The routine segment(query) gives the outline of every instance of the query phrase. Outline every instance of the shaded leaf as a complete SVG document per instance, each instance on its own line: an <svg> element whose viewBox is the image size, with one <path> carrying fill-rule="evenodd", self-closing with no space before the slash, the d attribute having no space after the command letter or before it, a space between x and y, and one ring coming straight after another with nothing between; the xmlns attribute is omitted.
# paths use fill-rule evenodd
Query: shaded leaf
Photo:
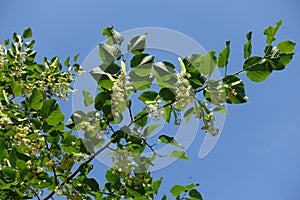
<svg viewBox="0 0 300 200"><path fill-rule="evenodd" d="M174 146L181 147L182 149L182 145L178 144L178 142L173 138L175 137L171 137L166 135L160 135L158 139L163 143L168 144L170 144Z"/></svg>
<svg viewBox="0 0 300 200"><path fill-rule="evenodd" d="M227 103L234 104L238 104L247 102L248 100L247 96L245 94L245 88L244 84L241 79L240 80L237 76L232 75L224 77L223 81L225 90L226 92L226 97Z"/></svg>
<svg viewBox="0 0 300 200"><path fill-rule="evenodd" d="M131 39L127 46L127 51L130 52L135 53L133 54L138 54L142 52L143 52L146 47L146 40L145 42L146 36L148 34L145 34L141 36L137 36Z"/></svg>
<svg viewBox="0 0 300 200"><path fill-rule="evenodd" d="M195 112L195 108L193 107L189 108L184 114L184 118L186 121L190 121L189 120Z"/></svg>
<svg viewBox="0 0 300 200"><path fill-rule="evenodd" d="M113 62L121 57L121 50L118 48L114 46L111 46L107 44L103 43L104 44L99 44L99 55L101 59L105 64L109 64L113 63Z"/></svg>
<svg viewBox="0 0 300 200"><path fill-rule="evenodd" d="M210 76L214 71L216 67L217 61L217 59L215 55L216 52L215 51L211 51L201 57L200 65L199 70L201 74Z"/></svg>
<svg viewBox="0 0 300 200"><path fill-rule="evenodd" d="M163 124L152 124L148 126L147 126L144 131L143 134L145 137L149 136L153 131L162 125Z"/></svg>
<svg viewBox="0 0 300 200"><path fill-rule="evenodd" d="M244 57L245 59L249 58L252 52L252 43L251 41L252 37L252 33L251 31L247 33L246 36L247 40L248 40L244 45Z"/></svg>
<svg viewBox="0 0 300 200"><path fill-rule="evenodd" d="M139 95L138 99L140 100L146 104L150 104L154 102L157 98L158 97L158 93L154 91L146 91Z"/></svg>
<svg viewBox="0 0 300 200"><path fill-rule="evenodd" d="M11 87L14 97L17 97L21 95L22 93L21 94L21 89L20 84L13 79L11 81Z"/></svg>
<svg viewBox="0 0 300 200"><path fill-rule="evenodd" d="M82 93L84 97L84 104L87 108L89 106L93 103L93 99L94 99L92 95L91 95L89 91L85 90L82 90Z"/></svg>
<svg viewBox="0 0 300 200"><path fill-rule="evenodd" d="M148 121L148 117L147 115L141 118L135 122L133 123L137 126L142 127L146 126L146 125ZM137 113L134 117L134 119L138 119L137 118L146 114L147 114L146 110L144 108L141 112Z"/></svg>
<svg viewBox="0 0 300 200"><path fill-rule="evenodd" d="M167 88L162 88L159 92L159 96L165 101L175 101L176 99L176 95L175 90Z"/></svg>
<svg viewBox="0 0 300 200"><path fill-rule="evenodd" d="M193 189L189 191L189 196L195 199L196 200L196 199L199 200L203 200L202 196L201 195L196 189Z"/></svg>
<svg viewBox="0 0 300 200"><path fill-rule="evenodd" d="M39 89L35 88L34 88L31 95L29 99L30 105L31 108L35 110L37 110L41 109L41 108L43 104L43 98L42 94Z"/></svg>
<svg viewBox="0 0 300 200"><path fill-rule="evenodd" d="M113 27L106 27L108 28L103 28L102 31L102 35L107 36L108 40L107 38L107 43L110 45L114 44L121 45L124 40L124 38L121 33L117 32Z"/></svg>
<svg viewBox="0 0 300 200"><path fill-rule="evenodd" d="M0 138L0 160L2 160L8 156L7 149L6 151L6 146L4 140L5 139Z"/></svg>

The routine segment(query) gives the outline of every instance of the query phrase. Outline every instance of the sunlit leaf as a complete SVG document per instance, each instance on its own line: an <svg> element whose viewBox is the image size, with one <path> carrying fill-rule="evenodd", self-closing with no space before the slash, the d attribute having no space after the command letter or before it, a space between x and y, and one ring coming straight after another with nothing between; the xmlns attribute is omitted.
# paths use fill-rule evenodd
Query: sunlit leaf
<svg viewBox="0 0 300 200"><path fill-rule="evenodd" d="M283 41L279 43L278 43L277 47L280 51L282 53L286 54L290 54L294 53L294 50L296 43L293 42L288 40L284 40L286 41Z"/></svg>
<svg viewBox="0 0 300 200"><path fill-rule="evenodd" d="M267 38L266 41L268 45L271 45L273 41L274 42L276 40L275 35L282 23L282 20L280 20L276 23L276 27L270 26L264 30L264 34L265 34Z"/></svg>
<svg viewBox="0 0 300 200"><path fill-rule="evenodd" d="M82 90L82 93L84 97L84 104L87 108L89 106L93 103L93 99L94 99L92 95L91 95L89 91L85 90Z"/></svg>
<svg viewBox="0 0 300 200"><path fill-rule="evenodd" d="M174 150L172 153L167 155L168 156L178 158L184 160L189 160L189 159L186 155L184 151Z"/></svg>
<svg viewBox="0 0 300 200"><path fill-rule="evenodd" d="M230 53L230 41L226 41L226 47L220 52L218 62L218 66L219 68L223 68L223 67L228 65L228 60Z"/></svg>
<svg viewBox="0 0 300 200"><path fill-rule="evenodd" d="M26 29L23 33L23 37L26 38L31 38L32 36L32 30L30 27Z"/></svg>

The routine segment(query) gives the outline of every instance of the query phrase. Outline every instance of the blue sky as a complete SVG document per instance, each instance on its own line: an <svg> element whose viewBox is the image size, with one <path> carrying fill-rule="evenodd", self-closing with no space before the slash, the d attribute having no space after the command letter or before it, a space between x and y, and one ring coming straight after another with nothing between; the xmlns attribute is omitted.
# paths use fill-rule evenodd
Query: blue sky
<svg viewBox="0 0 300 200"><path fill-rule="evenodd" d="M192 161L179 161L161 170L154 172L155 177L165 177L161 190L161 194L174 184L187 184L193 182L199 182L201 192L206 200L230 199L235 200L282 200L286 199L293 200L300 200L300 132L299 101L300 95L298 86L300 56L299 58L300 41L299 2L295 0L260 0L246 1L242 0L210 1L197 0L183 1L158 0L146 1L136 0L124 1L120 0L102 1L53 0L49 1L13 1L3 0L0 4L0 41L10 37L13 32L21 32L28 27L32 27L37 44L38 58L57 56L63 58L80 53L79 61L83 61L84 57L104 38L101 34L101 28L113 25L117 30L122 31L142 27L160 27L172 29L183 33L194 39L208 50L214 49L219 52L223 49L226 40L231 40L230 72L238 71L241 67L243 60L242 48L245 41L245 34L250 30L254 31L253 40L253 52L260 56L265 44L265 38L262 30L282 19L284 22L277 35L278 40L289 39L297 43L295 58L284 71L273 73L271 77L262 83L253 83L245 80L247 94L250 99L250 103L228 107L230 113L227 117L222 134L216 146L208 156L201 160L198 157L199 146L203 137L198 135L187 152ZM62 103L66 112L71 113L71 104ZM96 172L101 175L105 167L97 164Z"/></svg>

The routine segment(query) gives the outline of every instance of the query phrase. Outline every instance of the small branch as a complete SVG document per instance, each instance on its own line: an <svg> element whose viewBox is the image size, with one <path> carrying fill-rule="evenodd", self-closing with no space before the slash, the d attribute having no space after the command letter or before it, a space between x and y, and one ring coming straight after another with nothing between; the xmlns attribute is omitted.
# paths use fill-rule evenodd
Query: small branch
<svg viewBox="0 0 300 200"><path fill-rule="evenodd" d="M58 186L59 184L57 174L55 168L56 167L51 166L51 168L52 168L55 180L55 185ZM50 156L50 152L51 152L47 142L47 139L45 139L46 148L48 151L48 152L47 156L49 160L52 160Z"/></svg>
<svg viewBox="0 0 300 200"><path fill-rule="evenodd" d="M163 157L163 156L159 154L153 149L153 144L152 146L147 143L146 139L142 138L141 139L145 142L146 146L148 146L152 152L156 155L160 156L158 157Z"/></svg>
<svg viewBox="0 0 300 200"><path fill-rule="evenodd" d="M87 161L82 164L68 177L66 181L61 183L59 187L62 187L67 183L69 182L81 171L79 170L82 165L90 163L94 158L107 148L108 148L108 146L112 143L110 140L109 142L93 154L91 155ZM47 195L43 200L48 200L48 199L52 198L52 197L55 193L55 191L53 191Z"/></svg>
<svg viewBox="0 0 300 200"><path fill-rule="evenodd" d="M31 186L30 189L34 194L36 198L37 197L38 200L41 200L37 193L36 192Z"/></svg>
<svg viewBox="0 0 300 200"><path fill-rule="evenodd" d="M131 122L134 120L133 117L131 108L131 104L129 107L128 105L128 108L130 116Z"/></svg>

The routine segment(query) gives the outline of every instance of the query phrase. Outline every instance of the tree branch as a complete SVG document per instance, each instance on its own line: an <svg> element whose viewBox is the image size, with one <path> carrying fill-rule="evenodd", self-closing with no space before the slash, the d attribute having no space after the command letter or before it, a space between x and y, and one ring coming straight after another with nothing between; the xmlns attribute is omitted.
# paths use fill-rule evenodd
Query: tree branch
<svg viewBox="0 0 300 200"><path fill-rule="evenodd" d="M80 172L80 168L82 165L90 163L94 158L107 148L108 148L108 147L112 142L110 141L101 148L89 157L89 159L78 167L67 179L66 181L61 183L60 186L61 187L65 185L65 184L69 182ZM48 200L48 199L52 198L52 197L55 193L55 191L53 191L47 195L43 200Z"/></svg>

